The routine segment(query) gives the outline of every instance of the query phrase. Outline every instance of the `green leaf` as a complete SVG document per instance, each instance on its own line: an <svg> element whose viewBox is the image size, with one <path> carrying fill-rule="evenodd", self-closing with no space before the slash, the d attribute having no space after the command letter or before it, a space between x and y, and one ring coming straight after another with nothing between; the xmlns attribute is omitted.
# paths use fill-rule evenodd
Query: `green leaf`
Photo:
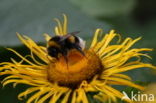
<svg viewBox="0 0 156 103"><path fill-rule="evenodd" d="M80 9L86 13L95 17L105 17L110 18L111 16L111 18L115 16L127 15L128 14L132 11L135 5L136 1L134 0L70 0L73 4L77 5Z"/></svg>

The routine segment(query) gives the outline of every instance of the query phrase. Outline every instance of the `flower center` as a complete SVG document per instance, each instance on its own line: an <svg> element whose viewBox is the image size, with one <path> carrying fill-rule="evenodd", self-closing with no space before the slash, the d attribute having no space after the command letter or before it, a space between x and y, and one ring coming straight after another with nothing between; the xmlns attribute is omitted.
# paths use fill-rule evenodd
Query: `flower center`
<svg viewBox="0 0 156 103"><path fill-rule="evenodd" d="M60 59L55 62L51 62L48 66L48 79L49 81L54 83L55 82L59 84L59 85L73 87L77 86L84 80L88 81L89 82L96 74L100 74L103 68L101 61L97 55L92 51L90 50L84 50L85 56L84 56L79 52L75 50L70 50L67 56L67 62L66 60L63 56L59 58Z"/></svg>

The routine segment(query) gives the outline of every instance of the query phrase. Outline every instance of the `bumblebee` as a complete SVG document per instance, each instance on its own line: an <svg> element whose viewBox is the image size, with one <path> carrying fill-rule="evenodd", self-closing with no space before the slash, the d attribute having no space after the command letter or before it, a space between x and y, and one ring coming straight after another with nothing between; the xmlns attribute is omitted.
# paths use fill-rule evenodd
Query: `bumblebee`
<svg viewBox="0 0 156 103"><path fill-rule="evenodd" d="M63 36L55 36L51 38L48 42L48 48L47 46L48 55L57 59L59 59L60 56L64 56L67 62L67 57L68 53L71 49L75 49L81 53L83 56L84 54L83 50L85 46L85 42L79 37L74 34L80 33L78 32L73 32L68 34L67 34Z"/></svg>

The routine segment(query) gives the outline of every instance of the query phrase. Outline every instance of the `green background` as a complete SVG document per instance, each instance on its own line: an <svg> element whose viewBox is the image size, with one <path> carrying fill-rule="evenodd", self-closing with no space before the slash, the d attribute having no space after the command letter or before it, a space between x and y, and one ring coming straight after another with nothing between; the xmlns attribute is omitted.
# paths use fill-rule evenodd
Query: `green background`
<svg viewBox="0 0 156 103"><path fill-rule="evenodd" d="M15 55L5 49L7 47L13 48L25 56L29 51L25 46L21 45L21 43L16 36L16 32L26 35L30 37L37 42L45 45L46 43L43 37L43 33L47 33L54 36L53 29L56 24L52 19L56 17L62 19L62 13L68 14L69 22L69 32L77 31L81 31L80 36L89 42L96 28L102 28L106 34L110 29L115 29L117 33L121 34L123 38L128 37L136 38L137 37L142 36L143 38L140 42L135 45L135 47L145 47L152 48L156 49L156 6L155 7L156 1L154 0L0 0L0 62L10 61L10 56L19 60ZM0 84L0 103L25 103L25 101L17 101L17 94L24 90L28 87L24 85L20 85L13 89L11 84L3 88ZM143 83L147 83L156 82L156 71L152 71L146 68L140 69L131 71L125 73L132 77L136 81L142 81ZM152 63L156 65L156 52L155 50L149 54L153 57L153 60L143 59L143 61ZM0 77L1 81L4 77ZM96 101L92 101L92 103L98 102ZM122 90L124 88L118 88ZM92 95L88 95L89 97Z"/></svg>

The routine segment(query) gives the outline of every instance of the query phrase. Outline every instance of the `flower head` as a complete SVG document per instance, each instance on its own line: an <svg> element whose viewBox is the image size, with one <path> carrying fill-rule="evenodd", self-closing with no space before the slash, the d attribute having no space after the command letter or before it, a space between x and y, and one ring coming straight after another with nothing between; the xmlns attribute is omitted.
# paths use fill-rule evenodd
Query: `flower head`
<svg viewBox="0 0 156 103"><path fill-rule="evenodd" d="M145 88L134 83L131 78L123 73L124 72L135 69L144 67L156 69L156 67L150 64L141 62L141 58L144 56L150 58L152 58L143 52L152 51L152 49L146 48L136 48L130 49L134 44L141 39L140 37L135 39L129 38L129 37L122 41L121 40L121 36L113 31L112 29L109 33L102 36L103 33L101 29L96 29L92 42L89 48L83 49L83 53L86 55L82 55L81 53L74 49L69 50L67 55L68 63L62 55L57 59L53 57L48 55L46 46L41 46L36 44L33 40L26 36L22 36L17 33L20 40L29 48L31 52L29 56L33 59L31 61L14 50L9 48L7 49L13 52L19 57L21 58L21 62L11 58L12 62L5 62L1 63L0 71L0 75L8 75L2 82L3 86L12 83L14 87L18 84L26 84L31 86L25 91L19 94L18 97L20 100L29 94L33 94L27 101L27 103L31 103L31 102L35 101L35 103L42 103L48 100L51 103L56 103L60 99L62 103L68 103L66 102L75 103L90 103L87 97L87 93L91 92L95 93L94 98L95 98L101 101L106 101L110 100L113 101L117 101L117 98L122 98L123 94L118 90L112 87L112 85L122 85L134 87L142 90ZM64 14L64 19L63 24L59 19L55 19L58 24L55 28L55 34L58 36L63 36L68 33L67 28L67 18ZM51 35L45 34L45 38L47 42L51 39ZM114 38L118 39L116 43L112 44ZM42 61L42 63L35 58L36 55ZM126 101L130 102L129 100Z"/></svg>

